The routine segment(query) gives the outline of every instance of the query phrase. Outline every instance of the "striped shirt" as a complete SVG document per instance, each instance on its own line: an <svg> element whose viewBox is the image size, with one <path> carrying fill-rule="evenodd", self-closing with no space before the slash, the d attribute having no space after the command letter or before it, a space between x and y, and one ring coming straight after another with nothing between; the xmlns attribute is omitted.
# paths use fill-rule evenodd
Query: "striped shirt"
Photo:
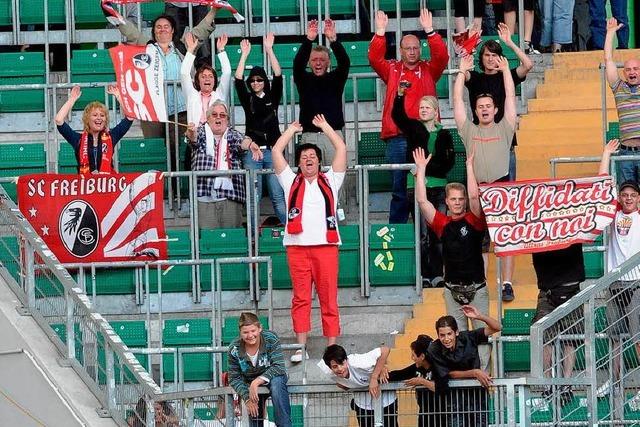
<svg viewBox="0 0 640 427"><path fill-rule="evenodd" d="M635 85L631 85L620 79L612 86L612 88L617 108L620 125L620 140L622 142L634 139L640 139L640 93L639 86Z"/></svg>
<svg viewBox="0 0 640 427"><path fill-rule="evenodd" d="M231 387L246 401L249 397L249 385L256 377L262 377L270 382L272 378L279 376L287 376L286 371L284 357L281 347L279 337L273 332L265 330L261 333L260 345L255 366L252 362L249 355L245 352L244 342L239 338L232 342L229 347L228 356L228 362L229 382Z"/></svg>

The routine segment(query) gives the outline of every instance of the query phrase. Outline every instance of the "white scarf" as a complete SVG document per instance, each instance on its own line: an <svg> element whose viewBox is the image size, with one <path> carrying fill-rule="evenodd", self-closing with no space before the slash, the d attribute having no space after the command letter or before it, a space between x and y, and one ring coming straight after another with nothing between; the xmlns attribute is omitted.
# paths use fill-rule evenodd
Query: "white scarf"
<svg viewBox="0 0 640 427"><path fill-rule="evenodd" d="M219 143L215 144L215 138L208 123L203 127L205 128L206 144L206 155L214 157L214 166L215 170L230 170L230 161L227 157L229 153L227 140L228 128L224 133L220 139ZM223 176L214 178L214 189L218 190L220 189L229 191L233 190L232 179L228 176Z"/></svg>

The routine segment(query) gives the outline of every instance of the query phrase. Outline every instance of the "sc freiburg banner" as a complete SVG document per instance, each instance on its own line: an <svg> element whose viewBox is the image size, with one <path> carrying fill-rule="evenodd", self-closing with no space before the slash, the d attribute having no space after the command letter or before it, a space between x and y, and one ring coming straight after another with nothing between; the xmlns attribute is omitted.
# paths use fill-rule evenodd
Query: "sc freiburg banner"
<svg viewBox="0 0 640 427"><path fill-rule="evenodd" d="M116 81L122 97L122 107L125 111L125 116L132 117L145 121L164 122L168 120L164 88L164 61L159 50L152 44L146 45L119 45L109 49L116 75Z"/></svg>
<svg viewBox="0 0 640 427"><path fill-rule="evenodd" d="M167 259L167 247L163 219L163 181L160 173L93 175L68 175L42 174L21 176L18 181L18 204L22 213L61 263L128 261Z"/></svg>
<svg viewBox="0 0 640 427"><path fill-rule="evenodd" d="M575 243L592 242L614 218L617 204L613 192L614 187L611 176L555 180L542 180L484 185L480 185L480 197L491 239L494 243L494 252L500 256L504 256L561 249Z"/></svg>

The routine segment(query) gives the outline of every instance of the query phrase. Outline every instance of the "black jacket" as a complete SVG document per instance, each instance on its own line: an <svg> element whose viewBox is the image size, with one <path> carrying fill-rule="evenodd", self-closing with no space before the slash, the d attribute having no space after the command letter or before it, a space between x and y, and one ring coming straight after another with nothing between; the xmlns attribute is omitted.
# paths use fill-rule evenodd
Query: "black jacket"
<svg viewBox="0 0 640 427"><path fill-rule="evenodd" d="M409 118L406 113L404 106L404 96L397 95L394 101L392 112L392 117L395 123L407 139L407 163L414 163L412 153L417 148L423 148L425 152L425 157L429 155L428 147L429 133L425 126L418 120ZM441 129L438 133L435 144L435 152L427 167L426 175L438 178L446 178L447 173L452 169L455 159L455 155L453 147L453 141L450 132L446 129Z"/></svg>

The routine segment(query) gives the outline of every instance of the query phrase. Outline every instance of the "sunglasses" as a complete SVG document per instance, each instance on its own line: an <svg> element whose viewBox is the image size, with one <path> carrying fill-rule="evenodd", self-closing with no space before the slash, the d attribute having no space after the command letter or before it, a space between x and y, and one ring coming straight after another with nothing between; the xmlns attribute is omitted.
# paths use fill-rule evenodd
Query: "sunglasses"
<svg viewBox="0 0 640 427"><path fill-rule="evenodd" d="M257 79L252 79L248 81L251 83L261 83L265 81L263 79L255 78Z"/></svg>
<svg viewBox="0 0 640 427"><path fill-rule="evenodd" d="M210 114L210 117L217 118L219 118L224 119L228 117L228 114L226 113L218 113L214 112Z"/></svg>

